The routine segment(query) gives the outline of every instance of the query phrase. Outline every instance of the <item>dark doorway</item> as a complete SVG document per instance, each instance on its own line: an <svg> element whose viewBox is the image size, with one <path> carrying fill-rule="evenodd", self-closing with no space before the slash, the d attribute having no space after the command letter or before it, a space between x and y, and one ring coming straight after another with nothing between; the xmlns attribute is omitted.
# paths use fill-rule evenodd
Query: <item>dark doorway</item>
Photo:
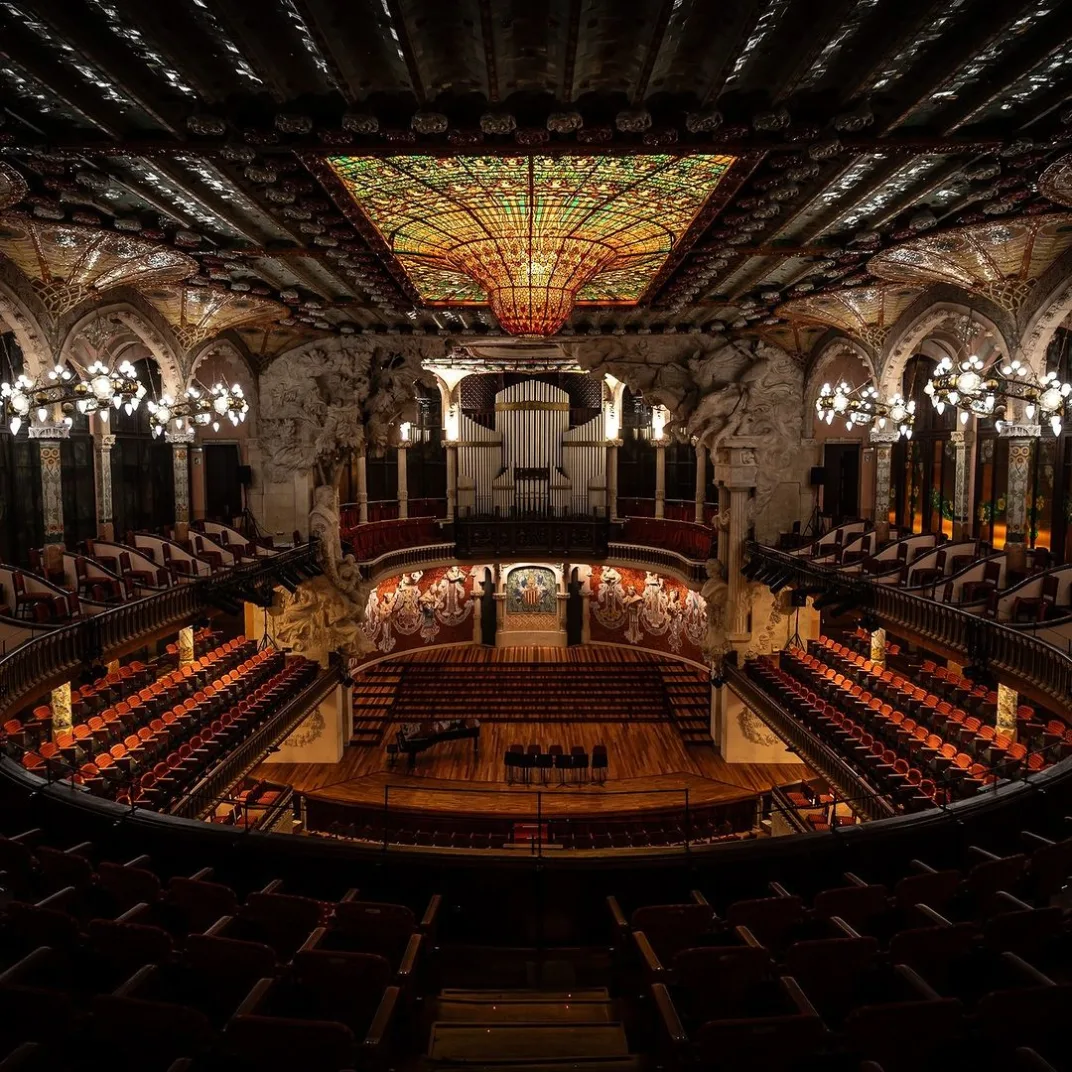
<svg viewBox="0 0 1072 1072"><path fill-rule="evenodd" d="M858 518L859 512L860 446L856 443L850 444L831 444L827 443L824 452L825 478L823 488L823 513L831 518L835 525L845 520Z"/></svg>
<svg viewBox="0 0 1072 1072"><path fill-rule="evenodd" d="M205 481L206 497L205 509L207 519L231 524L243 510L240 474L240 462L238 446L234 444L206 444L204 448Z"/></svg>

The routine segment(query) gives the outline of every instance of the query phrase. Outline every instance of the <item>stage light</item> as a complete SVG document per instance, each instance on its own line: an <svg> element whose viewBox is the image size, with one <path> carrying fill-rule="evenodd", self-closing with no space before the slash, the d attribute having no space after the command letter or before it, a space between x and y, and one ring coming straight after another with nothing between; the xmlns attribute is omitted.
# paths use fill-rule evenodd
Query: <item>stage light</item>
<svg viewBox="0 0 1072 1072"><path fill-rule="evenodd" d="M778 574L769 584L769 588L772 594L776 594L790 582L793 576L794 570L788 569Z"/></svg>

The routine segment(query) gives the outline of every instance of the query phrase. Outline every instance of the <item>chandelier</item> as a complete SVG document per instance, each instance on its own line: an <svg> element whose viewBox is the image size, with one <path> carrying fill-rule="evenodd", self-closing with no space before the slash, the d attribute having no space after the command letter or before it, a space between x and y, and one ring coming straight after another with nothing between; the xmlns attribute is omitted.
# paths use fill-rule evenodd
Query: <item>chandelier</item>
<svg viewBox="0 0 1072 1072"><path fill-rule="evenodd" d="M169 422L174 422L176 430L189 429L191 425L206 426L210 424L215 432L220 429L220 418L227 418L235 426L244 421L249 410L249 405L240 386L236 384L228 386L218 382L209 389L196 384L188 387L183 398L177 401L165 394L155 401L150 401L146 404L150 414L150 424L153 435L157 437L165 432Z"/></svg>
<svg viewBox="0 0 1072 1072"><path fill-rule="evenodd" d="M1063 422L1072 410L1068 397L1072 394L1072 384L1061 381L1057 372L1050 372L1038 379L1018 358L999 367L995 365L988 369L978 355L970 354L957 361L947 356L941 359L924 388L938 413L942 414L947 406L957 410L962 425L972 416L983 419L994 418L996 428L1000 433L1010 398L1023 402L1025 415L1029 421L1038 418L1047 422L1055 435L1061 434Z"/></svg>
<svg viewBox="0 0 1072 1072"><path fill-rule="evenodd" d="M86 368L86 379L79 378L67 367L58 363L43 379L32 379L23 374L18 375L13 382L0 382L0 408L12 434L17 435L25 420L35 411L39 422L44 423L55 406L76 408L82 414L96 413L106 422L112 409L124 409L129 415L136 410L147 393L133 366L126 360L113 370L98 361ZM68 411L62 422L69 427L74 422Z"/></svg>
<svg viewBox="0 0 1072 1072"><path fill-rule="evenodd" d="M843 419L849 431L856 427L874 425L884 431L890 422L901 436L911 438L915 417L915 401L906 401L898 394L888 403L881 400L877 388L871 383L856 388L843 381L835 385L824 383L816 401L816 409L819 419L830 425L837 418Z"/></svg>

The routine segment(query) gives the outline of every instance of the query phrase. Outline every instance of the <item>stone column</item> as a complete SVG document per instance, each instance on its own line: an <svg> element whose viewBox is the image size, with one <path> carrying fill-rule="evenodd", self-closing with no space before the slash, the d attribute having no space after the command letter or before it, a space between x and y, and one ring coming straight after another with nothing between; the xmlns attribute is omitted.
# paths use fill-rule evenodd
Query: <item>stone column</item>
<svg viewBox="0 0 1072 1072"><path fill-rule="evenodd" d="M1008 479L1006 493L1006 533L1005 548L1010 566L1021 569L1025 567L1024 554L1030 535L1027 502L1030 491L1030 467L1032 443L1037 439L1041 431L1039 426L1020 423L1005 423L1000 436L1009 440L1008 468Z"/></svg>
<svg viewBox="0 0 1072 1072"><path fill-rule="evenodd" d="M97 531L99 539L110 540L114 538L112 493L111 450L116 441L116 435L105 433L95 437L95 466Z"/></svg>
<svg viewBox="0 0 1072 1072"><path fill-rule="evenodd" d="M1001 734L1015 741L1017 734L1017 725L1016 714L1018 706L1018 693L999 682L997 689L997 708L995 728Z"/></svg>
<svg viewBox="0 0 1072 1072"><path fill-rule="evenodd" d="M750 525L750 501L756 482L758 440L753 437L732 437L723 441L716 456L716 475L720 489L720 509L722 502L722 489L728 493L728 524L725 536L725 562L729 612L727 638L731 642L741 643L750 639L749 618L750 603L747 580L741 575L744 553L744 545Z"/></svg>
<svg viewBox="0 0 1072 1072"><path fill-rule="evenodd" d="M171 445L173 456L173 467L176 529L187 526L190 519L189 450L194 438L193 431L176 431L165 433L167 440Z"/></svg>
<svg viewBox="0 0 1072 1072"><path fill-rule="evenodd" d="M360 524L368 523L368 501L366 452L363 446L354 456L357 490L358 519Z"/></svg>
<svg viewBox="0 0 1072 1072"><path fill-rule="evenodd" d="M447 476L447 489L446 520L451 521L455 518L458 491L457 486L457 447L455 443L449 441L446 446Z"/></svg>
<svg viewBox="0 0 1072 1072"><path fill-rule="evenodd" d="M620 444L619 440L608 442L606 449L606 477L607 499L607 512L608 518L613 519L617 517L618 505L618 449Z"/></svg>
<svg viewBox="0 0 1072 1072"><path fill-rule="evenodd" d="M178 654L178 668L180 669L192 663L195 657L194 648L194 638L192 626L187 626L179 630L177 642Z"/></svg>
<svg viewBox="0 0 1072 1072"><path fill-rule="evenodd" d="M666 444L660 440L656 445L656 482L654 515L657 519L665 517L665 481L666 459Z"/></svg>
<svg viewBox="0 0 1072 1072"><path fill-rule="evenodd" d="M191 515L193 519L204 519L206 507L206 479L204 463L204 448L201 443L190 444L190 501ZM238 505L232 503L232 508Z"/></svg>
<svg viewBox="0 0 1072 1072"><path fill-rule="evenodd" d="M695 506L695 523L704 525L705 500L707 473L707 449L701 445L697 445L695 449L696 453Z"/></svg>
<svg viewBox="0 0 1072 1072"><path fill-rule="evenodd" d="M892 448L899 438L899 432L895 429L880 430L873 427L870 432L870 441L875 447L875 497L873 515L875 525L887 525L891 508L892 482ZM880 543L883 538L878 537Z"/></svg>
<svg viewBox="0 0 1072 1072"><path fill-rule="evenodd" d="M399 444L397 451L397 499L400 519L408 518L408 472L407 468L408 450L408 444Z"/></svg>
<svg viewBox="0 0 1072 1072"><path fill-rule="evenodd" d="M883 668L886 668L886 632L884 628L879 628L870 633L870 658L873 663Z"/></svg>
<svg viewBox="0 0 1072 1072"><path fill-rule="evenodd" d="M70 732L73 724L72 709L72 692L70 682L66 682L52 690L51 696L52 724L52 734L54 739L64 733Z"/></svg>

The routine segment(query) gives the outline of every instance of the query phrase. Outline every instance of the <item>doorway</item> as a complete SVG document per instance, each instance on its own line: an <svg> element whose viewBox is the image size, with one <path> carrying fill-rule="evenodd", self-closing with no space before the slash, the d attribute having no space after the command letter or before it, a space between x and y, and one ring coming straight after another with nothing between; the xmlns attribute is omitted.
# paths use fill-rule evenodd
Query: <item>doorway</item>
<svg viewBox="0 0 1072 1072"><path fill-rule="evenodd" d="M206 444L204 448L206 511L207 519L233 525L235 518L243 512L240 472L240 459L237 444Z"/></svg>
<svg viewBox="0 0 1072 1072"><path fill-rule="evenodd" d="M859 518L860 447L860 443L840 444L827 443L824 449L823 513L831 518L834 525L846 520Z"/></svg>

